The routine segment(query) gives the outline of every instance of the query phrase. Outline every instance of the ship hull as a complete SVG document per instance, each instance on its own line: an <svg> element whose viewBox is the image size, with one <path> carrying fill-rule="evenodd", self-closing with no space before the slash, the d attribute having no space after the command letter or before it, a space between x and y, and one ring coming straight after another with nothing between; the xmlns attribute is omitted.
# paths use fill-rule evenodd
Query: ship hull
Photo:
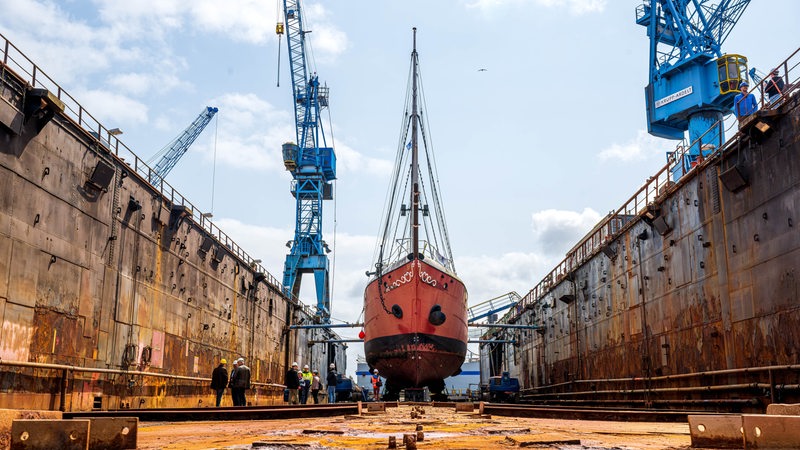
<svg viewBox="0 0 800 450"><path fill-rule="evenodd" d="M371 280L365 292L365 350L367 362L371 367L378 369L395 390L410 387L439 386L443 379L457 373L466 356L467 336L466 310L467 292L462 281L437 265L418 260L413 260ZM398 308L402 313L401 317L391 312ZM437 313L437 305L440 309L441 315Z"/></svg>

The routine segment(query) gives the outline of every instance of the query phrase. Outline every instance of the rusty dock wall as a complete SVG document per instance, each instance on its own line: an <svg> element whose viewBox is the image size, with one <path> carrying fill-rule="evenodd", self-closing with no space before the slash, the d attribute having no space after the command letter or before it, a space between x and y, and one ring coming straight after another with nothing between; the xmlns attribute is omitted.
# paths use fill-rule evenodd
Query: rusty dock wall
<svg viewBox="0 0 800 450"><path fill-rule="evenodd" d="M343 369L346 359L343 344L308 345L335 336L331 331L315 330L288 331L288 324L311 319L312 311L285 295L279 282L165 181L151 185L151 169L5 38L0 35L0 408L82 410L94 409L205 406L214 404L208 378L220 358L246 358L255 388L247 395L255 405L282 402L282 382L287 363L296 359L320 368L323 375L330 361Z"/></svg>
<svg viewBox="0 0 800 450"><path fill-rule="evenodd" d="M503 319L507 322L536 325L537 329L508 331L504 337L517 340L518 346L485 345L482 356L510 369L523 385L522 398L527 401L571 405L608 405L761 411L772 402L800 402L800 141L800 94L796 80L778 104L763 105L726 144L674 182L672 162L655 176L621 209L613 212L568 253L567 258L543 280ZM792 63L783 65L797 73L797 52ZM504 335L502 330L491 330L486 338Z"/></svg>

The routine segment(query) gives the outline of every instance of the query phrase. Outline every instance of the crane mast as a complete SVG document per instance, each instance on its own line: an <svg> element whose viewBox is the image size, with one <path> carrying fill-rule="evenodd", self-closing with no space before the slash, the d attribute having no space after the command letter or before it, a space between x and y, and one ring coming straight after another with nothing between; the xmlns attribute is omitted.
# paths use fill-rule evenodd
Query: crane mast
<svg viewBox="0 0 800 450"><path fill-rule="evenodd" d="M150 174L149 180L151 184L155 185L169 173L174 167L219 110L215 107L206 107L190 125L186 129L163 148L148 162L154 161L159 155L163 155Z"/></svg>
<svg viewBox="0 0 800 450"><path fill-rule="evenodd" d="M709 0L645 0L636 8L636 23L646 27L650 43L649 83L645 90L649 134L668 139L683 139L685 131L689 131L689 139L692 144L688 157L695 158L701 154L704 145L719 146L722 140L721 127L713 127L732 109L734 96L739 92L739 83L747 77L747 59L740 55L721 53L721 46L751 0L722 0L714 4Z"/></svg>
<svg viewBox="0 0 800 450"><path fill-rule="evenodd" d="M316 320L329 323L330 307L328 246L322 238L323 201L333 199L332 181L336 179L335 166L336 161L334 149L327 146L324 130L320 119L322 110L328 106L328 87L320 84L316 72L309 74L306 55L306 34L310 32L304 28L304 18L299 0L283 0L284 17L294 102L296 132L295 141L283 144L282 150L285 168L292 174L291 193L296 200L295 236L289 244L291 249L285 260L283 283L285 294L297 300L303 273L314 273L317 301ZM280 35L284 30L284 24L279 23L275 30Z"/></svg>

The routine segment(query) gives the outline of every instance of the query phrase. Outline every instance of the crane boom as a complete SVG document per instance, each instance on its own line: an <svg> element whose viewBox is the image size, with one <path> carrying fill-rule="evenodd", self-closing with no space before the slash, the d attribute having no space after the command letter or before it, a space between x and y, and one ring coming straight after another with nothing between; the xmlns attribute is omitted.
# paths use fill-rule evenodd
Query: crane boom
<svg viewBox="0 0 800 450"><path fill-rule="evenodd" d="M328 87L320 84L316 71L309 74L306 55L306 35L309 31L304 28L304 18L299 0L283 0L284 16L292 84L292 92L294 103L296 132L295 141L284 144L282 150L285 168L290 172L293 178L290 191L296 200L295 238L290 242L291 249L285 260L283 283L285 294L297 299L303 273L314 273L317 298L316 320L328 322L330 317L330 307L328 247L322 237L323 201L333 199L332 181L336 179L335 164L336 160L333 148L327 146L324 129L320 120L320 112L328 106ZM275 31L280 35L284 30L283 24L278 24Z"/></svg>
<svg viewBox="0 0 800 450"><path fill-rule="evenodd" d="M161 179L165 178L166 176L174 167L218 111L217 107L206 107L188 127L157 153L149 162L154 161L159 155L163 155L156 165L150 176L150 183L154 185Z"/></svg>

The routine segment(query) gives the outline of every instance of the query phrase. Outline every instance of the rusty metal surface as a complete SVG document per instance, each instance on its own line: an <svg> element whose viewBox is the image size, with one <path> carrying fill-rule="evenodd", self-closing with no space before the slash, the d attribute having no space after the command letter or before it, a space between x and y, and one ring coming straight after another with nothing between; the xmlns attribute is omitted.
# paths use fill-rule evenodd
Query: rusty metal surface
<svg viewBox="0 0 800 450"><path fill-rule="evenodd" d="M800 416L760 415L748 415L744 414L742 418L745 442L745 448L750 449L795 449L800 448Z"/></svg>
<svg viewBox="0 0 800 450"><path fill-rule="evenodd" d="M138 423L138 418L134 417L98 417L96 418L89 418L90 423L89 446L89 450L110 450L133 449L137 449Z"/></svg>
<svg viewBox="0 0 800 450"><path fill-rule="evenodd" d="M688 420L690 431L692 447L717 449L721 448L730 449L739 449L744 448L744 439L741 415L689 415Z"/></svg>
<svg viewBox="0 0 800 450"><path fill-rule="evenodd" d="M54 449L69 450L88 450L90 426L90 420L33 419L29 420L20 419L13 421L11 429L12 437L10 450L50 450Z"/></svg>
<svg viewBox="0 0 800 450"><path fill-rule="evenodd" d="M176 422L185 421L232 421L247 420L271 420L308 417L327 417L354 414L358 414L358 405L354 403L337 404L328 405L278 405L266 407L220 408L133 409L127 410L91 411L64 413L64 417L72 419L102 417L137 417L141 422L164 421Z"/></svg>
<svg viewBox="0 0 800 450"><path fill-rule="evenodd" d="M215 402L207 380L220 359L246 358L254 383L282 383L287 362L298 360L320 369L323 379L331 361L343 369L346 359L345 346L308 345L309 341L323 340L331 333L319 330L283 332L288 324L310 319L312 312L281 294L281 285L250 256L166 183L156 188L147 182L148 167L40 70L16 72L38 74L39 80L20 79L5 66L0 68L3 98L0 102L0 118L16 118L24 101L26 82L35 88L42 79L67 103L66 110L38 131L25 124L20 134L0 125L0 163L0 332L0 359L5 362L29 362L63 364L83 368L108 368L141 372L132 375L88 373L79 371L0 365L0 407L79 410L137 407L205 406ZM259 387L247 392L250 403L264 405L282 401L280 389ZM197 380L172 380L147 376L150 372L193 377ZM20 53L14 63L36 66ZM95 177L99 168L110 177L104 180ZM89 133L100 132L100 140ZM222 404L231 403L228 394Z"/></svg>
<svg viewBox="0 0 800 450"><path fill-rule="evenodd" d="M481 414L488 414L494 416L533 417L578 420L597 420L631 422L686 422L688 415L698 413L694 411L638 409L598 408L574 408L568 407L501 404L484 403Z"/></svg>

